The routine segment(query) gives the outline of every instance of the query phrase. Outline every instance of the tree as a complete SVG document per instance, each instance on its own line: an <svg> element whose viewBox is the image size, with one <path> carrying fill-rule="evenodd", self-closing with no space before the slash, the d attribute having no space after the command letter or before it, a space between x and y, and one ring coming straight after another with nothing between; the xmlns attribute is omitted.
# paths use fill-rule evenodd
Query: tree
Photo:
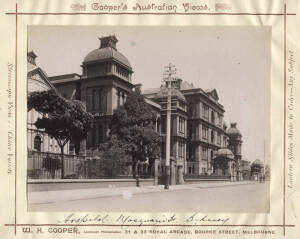
<svg viewBox="0 0 300 239"><path fill-rule="evenodd" d="M129 158L126 152L126 150L123 143L114 135L113 135L110 139L100 146L99 149L101 161L102 169L104 173L104 176L111 178L114 178L119 175L123 173L126 169L125 165L127 161L128 163Z"/></svg>
<svg viewBox="0 0 300 239"><path fill-rule="evenodd" d="M28 111L34 109L40 113L41 117L39 117L35 123L35 125L38 129L42 129L50 136L54 138L57 142L59 146L61 151L62 173L62 178L64 178L64 147L71 139L75 142L80 142L84 138L91 127L92 115L86 111L84 106L81 101L73 100L68 100L64 98L57 93L53 90L49 90L47 91L33 92L29 94L28 99Z"/></svg>
<svg viewBox="0 0 300 239"><path fill-rule="evenodd" d="M61 169L61 165L59 159L55 157L56 158L51 157L48 153L46 157L46 158L43 159L43 168L45 168L50 174L52 179L54 179L55 175L55 171L59 169L60 167Z"/></svg>
<svg viewBox="0 0 300 239"><path fill-rule="evenodd" d="M144 98L139 90L130 93L124 105L116 109L113 115L110 126L110 132L112 136L116 136L118 140L121 141L126 152L131 156L132 164L133 177L136 178L136 167L139 162L149 160L149 163L152 165L153 160L159 156L160 152L160 135L154 130L156 115L148 104L146 103Z"/></svg>

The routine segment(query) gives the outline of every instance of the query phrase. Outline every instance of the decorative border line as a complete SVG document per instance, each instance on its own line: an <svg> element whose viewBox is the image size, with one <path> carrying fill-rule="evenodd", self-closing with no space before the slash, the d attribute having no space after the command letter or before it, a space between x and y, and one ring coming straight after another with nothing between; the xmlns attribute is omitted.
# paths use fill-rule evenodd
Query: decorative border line
<svg viewBox="0 0 300 239"><path fill-rule="evenodd" d="M15 205L14 218L15 227L14 228L14 233L16 236L17 226L17 207L16 209L17 201L17 157L17 97L18 93L17 80L18 73L17 75L18 65L18 46L17 42L18 36L18 4L16 4L16 13L15 17L16 23L15 28L16 26L15 35L15 120L14 124L15 128L15 170L15 194L14 201Z"/></svg>
<svg viewBox="0 0 300 239"><path fill-rule="evenodd" d="M14 218L14 224L5 224L5 226L14 226L14 233L16 236L17 230L17 226L77 226L75 227L84 226L127 226L129 227L138 225L128 225L106 224L17 224L17 164L17 95L18 91L17 84L17 69L18 47L17 43L18 37L18 15L216 15L243 16L252 15L256 16L260 15L271 16L284 16L284 159L284 163L283 196L283 225L276 224L272 225L251 225L247 224L227 225L185 225L178 225L174 224L170 225L159 225L153 224L141 225L145 227L152 226L152 227L161 226L167 226L196 227L212 227L216 226L221 227L283 227L283 237L286 233L286 227L295 227L295 225L286 224L286 217L285 213L286 207L286 178L285 180L286 172L286 26L287 28L286 16L296 16L296 13L286 13L286 4L284 4L284 13L226 13L222 12L216 13L206 13L202 12L194 13L154 13L150 12L138 13L129 12L123 13L100 13L88 12L84 13L72 12L66 12L62 13L54 12L18 12L18 5L16 2L16 12L7 12L6 15L15 15L16 24L15 25L16 29L15 34L15 123L15 177Z"/></svg>
<svg viewBox="0 0 300 239"><path fill-rule="evenodd" d="M167 227L165 226L172 227L176 226L183 227L267 227L283 227L283 225L277 224L270 225L266 225L262 224L263 225L256 224L252 225L246 224L218 224L197 225L177 224L146 224L142 225L124 224L15 224L5 224L5 226L71 226L76 227L97 226L103 226L112 227L116 226L137 227L163 227L161 226ZM289 224L284 226L286 227L295 227L295 225Z"/></svg>
<svg viewBox="0 0 300 239"><path fill-rule="evenodd" d="M102 12L17 12L7 12L6 15L231 15L235 16L246 15L264 15L269 16L267 15L276 16L283 16L285 15L296 16L296 13L249 13L245 12L243 13L239 13L213 12L196 12L190 13L176 12L178 13L164 12L160 13L154 12L116 12L112 13Z"/></svg>
<svg viewBox="0 0 300 239"><path fill-rule="evenodd" d="M286 228L286 217L285 213L286 209L286 25L286 4L284 4L284 133L283 137L284 141L284 165L283 170L284 174L283 183L283 236L285 236Z"/></svg>

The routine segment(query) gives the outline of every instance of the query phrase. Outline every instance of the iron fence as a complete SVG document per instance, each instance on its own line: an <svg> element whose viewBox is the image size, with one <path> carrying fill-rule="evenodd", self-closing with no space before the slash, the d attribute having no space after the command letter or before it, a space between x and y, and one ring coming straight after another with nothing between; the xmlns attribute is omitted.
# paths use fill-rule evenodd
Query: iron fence
<svg viewBox="0 0 300 239"><path fill-rule="evenodd" d="M122 161L122 159L116 161L110 160L103 160L96 156L95 157L91 156L64 155L64 179L94 179L117 178L132 178L132 166L131 162ZM62 179L62 167L61 154L55 153L43 152L29 151L28 156L27 175L29 179ZM139 171L139 177L146 178L153 177L153 175L149 173L148 165L142 164Z"/></svg>
<svg viewBox="0 0 300 239"><path fill-rule="evenodd" d="M57 179L62 178L62 168L61 155L57 153L41 152L37 152L33 151L28 153L28 159L27 172L28 178L35 179L44 179L53 178ZM86 174L84 166L86 159L84 156L72 155L64 155L64 178L84 178Z"/></svg>

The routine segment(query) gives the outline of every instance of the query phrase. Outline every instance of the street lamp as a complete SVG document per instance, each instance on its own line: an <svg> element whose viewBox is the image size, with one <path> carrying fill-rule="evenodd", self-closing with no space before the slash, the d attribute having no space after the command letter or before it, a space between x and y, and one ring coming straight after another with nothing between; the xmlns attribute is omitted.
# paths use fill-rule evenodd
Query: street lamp
<svg viewBox="0 0 300 239"><path fill-rule="evenodd" d="M168 64L170 65L163 67L165 68L163 82L167 83L166 84L167 90L167 122L166 143L166 151L165 172L165 184L164 189L167 190L169 189L170 179L170 148L171 128L171 100L172 90L173 84L171 83L175 81L175 77L172 77L176 74L176 70L175 66L170 63Z"/></svg>

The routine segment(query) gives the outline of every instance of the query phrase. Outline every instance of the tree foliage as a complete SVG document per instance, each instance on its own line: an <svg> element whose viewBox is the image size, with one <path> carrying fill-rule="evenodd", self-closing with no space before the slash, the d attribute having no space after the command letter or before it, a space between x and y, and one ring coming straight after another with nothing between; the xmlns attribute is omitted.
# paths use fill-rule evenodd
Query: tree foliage
<svg viewBox="0 0 300 239"><path fill-rule="evenodd" d="M91 126L92 116L90 113L86 112L84 105L80 101L72 100L68 100L62 97L53 90L44 91L34 92L30 93L28 97L28 110L34 109L39 112L41 117L39 117L35 123L35 125L38 129L42 129L50 136L56 139L57 142L60 147L63 161L63 149L66 144L71 140L75 142L79 142L85 137ZM61 171L64 171L64 167L63 166ZM65 174L62 172L62 178Z"/></svg>
<svg viewBox="0 0 300 239"><path fill-rule="evenodd" d="M108 140L108 141L101 145L99 149L101 161L102 161L102 166L105 176L110 178L114 178L121 174L123 174L126 170L126 163L130 160L123 143L114 135Z"/></svg>
<svg viewBox="0 0 300 239"><path fill-rule="evenodd" d="M111 131L111 135L116 136L122 143L126 153L130 155L132 160L133 168L133 172L134 178L136 173L135 169L137 161L144 161L148 160L151 161L159 156L160 152L160 135L154 129L155 125L155 121L157 116L153 111L150 106L146 103L144 98L138 90L134 92L130 93L124 105L116 109L113 115L110 127Z"/></svg>
<svg viewBox="0 0 300 239"><path fill-rule="evenodd" d="M92 115L86 112L84 105L80 101L72 100L68 100L64 98L59 95L53 90L37 92L32 92L28 97L28 110L34 108L37 112L41 113L42 117L39 117L35 123L35 126L40 129L44 129L46 133L57 140L59 146L64 146L70 139L76 140L80 140L85 137L87 133L90 128L90 124L92 119Z"/></svg>

